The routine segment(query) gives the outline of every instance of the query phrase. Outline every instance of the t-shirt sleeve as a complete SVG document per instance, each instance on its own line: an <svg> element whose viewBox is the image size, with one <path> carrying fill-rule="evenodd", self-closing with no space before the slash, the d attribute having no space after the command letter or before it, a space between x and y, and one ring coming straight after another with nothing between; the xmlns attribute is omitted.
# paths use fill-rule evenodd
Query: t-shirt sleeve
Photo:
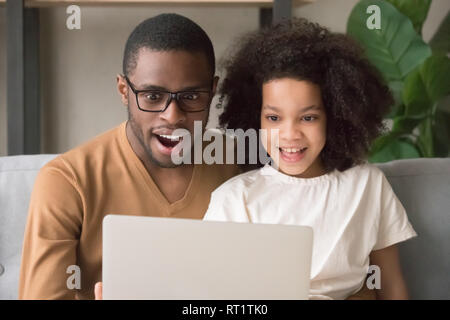
<svg viewBox="0 0 450 320"><path fill-rule="evenodd" d="M391 186L385 176L381 172L381 206L382 210L380 214L377 239L373 250L380 250L382 249L417 236L417 234L408 220L407 214L402 204L395 194Z"/></svg>
<svg viewBox="0 0 450 320"><path fill-rule="evenodd" d="M225 187L220 187L212 193L208 209L203 220L229 222L250 222L249 216L245 204L243 192L239 191L238 188L234 188L230 185Z"/></svg>
<svg viewBox="0 0 450 320"><path fill-rule="evenodd" d="M19 286L19 299L74 299L76 290L68 288L67 281L73 272L66 273L70 265L77 265L77 251L81 229L83 210L82 200L76 186L61 168L47 165L41 169L36 179L31 197L26 227L24 237ZM53 163L61 163L59 159Z"/></svg>

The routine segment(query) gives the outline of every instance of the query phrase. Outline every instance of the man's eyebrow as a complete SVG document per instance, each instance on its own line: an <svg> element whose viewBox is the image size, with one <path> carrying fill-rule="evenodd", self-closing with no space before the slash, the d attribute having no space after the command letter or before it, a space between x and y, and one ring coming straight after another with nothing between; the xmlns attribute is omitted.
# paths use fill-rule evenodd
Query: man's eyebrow
<svg viewBox="0 0 450 320"><path fill-rule="evenodd" d="M208 90L209 86L203 85L199 85L197 86L191 86L183 88L177 91L195 91Z"/></svg>
<svg viewBox="0 0 450 320"><path fill-rule="evenodd" d="M149 84L142 84L144 85L140 85L138 90L140 91L145 90L167 91L171 91L166 88L160 86ZM177 92L188 91L192 91L207 90L208 86L203 86L199 85L197 86L193 86L185 87L179 90L177 90Z"/></svg>
<svg viewBox="0 0 450 320"><path fill-rule="evenodd" d="M303 113L312 110L319 110L323 109L319 106L317 105L310 105L312 106L308 106L300 110L300 113ZM281 110L277 107L269 105L266 105L262 108L264 109L268 109L272 110L276 112L278 112Z"/></svg>

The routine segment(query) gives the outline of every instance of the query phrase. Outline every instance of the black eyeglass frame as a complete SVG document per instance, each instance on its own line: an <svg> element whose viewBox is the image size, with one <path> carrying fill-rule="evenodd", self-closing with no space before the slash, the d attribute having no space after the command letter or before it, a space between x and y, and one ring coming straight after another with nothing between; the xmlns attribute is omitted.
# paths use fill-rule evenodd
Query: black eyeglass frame
<svg viewBox="0 0 450 320"><path fill-rule="evenodd" d="M135 95L136 99L137 107L138 105L139 110L146 112L153 112L155 113L164 112L168 107L174 98L178 102L177 104L180 109L185 112L191 113L202 112L208 109L209 105L211 101L211 95L212 91L198 90L180 91L176 92L172 92L164 90L137 90L131 82L127 76L123 75L127 83ZM159 92L168 93L169 97L164 108L160 110L150 110L142 109L139 104L138 94L144 92L155 92L155 91ZM183 93L209 93L210 97L209 98L209 103L201 110L189 111L182 108L183 102L180 101L179 95Z"/></svg>

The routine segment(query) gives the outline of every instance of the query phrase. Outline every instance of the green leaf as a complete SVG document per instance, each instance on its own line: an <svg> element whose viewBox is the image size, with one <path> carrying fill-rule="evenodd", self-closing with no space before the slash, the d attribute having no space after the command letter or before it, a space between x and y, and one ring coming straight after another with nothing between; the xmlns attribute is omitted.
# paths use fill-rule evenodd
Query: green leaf
<svg viewBox="0 0 450 320"><path fill-rule="evenodd" d="M450 114L446 112L442 111L438 109L436 112L434 119L435 121L433 127L434 157L446 157L450 156Z"/></svg>
<svg viewBox="0 0 450 320"><path fill-rule="evenodd" d="M438 101L437 105L437 109L450 114L450 95L447 95L439 101Z"/></svg>
<svg viewBox="0 0 450 320"><path fill-rule="evenodd" d="M390 131L389 133L380 136L375 139L371 146L369 153L369 157L371 157L379 152L387 145L389 144L396 139L399 135L399 133Z"/></svg>
<svg viewBox="0 0 450 320"><path fill-rule="evenodd" d="M418 68L409 74L405 81L402 95L403 101L406 107L406 115L417 115L429 112L432 105L438 101L443 97L450 94L450 59L444 55L436 54L430 57Z"/></svg>
<svg viewBox="0 0 450 320"><path fill-rule="evenodd" d="M429 117L423 121L419 126L420 134L417 141L420 148L423 156L426 157L434 157L434 148L432 125L432 121L431 117Z"/></svg>
<svg viewBox="0 0 450 320"><path fill-rule="evenodd" d="M436 32L430 41L429 44L434 52L440 52L446 54L450 52L450 11L449 11L444 19L441 23Z"/></svg>
<svg viewBox="0 0 450 320"><path fill-rule="evenodd" d="M392 131L398 133L398 135L404 134L408 134L412 132L427 116L427 114L418 114L420 115L412 116L403 116L395 117L394 119Z"/></svg>
<svg viewBox="0 0 450 320"><path fill-rule="evenodd" d="M406 139L405 135L409 135L427 116L425 113L420 115L412 116L399 116L394 118L393 121L392 130L389 132L382 135L375 139L371 146L369 153L369 158L373 157L388 145L399 139Z"/></svg>
<svg viewBox="0 0 450 320"><path fill-rule="evenodd" d="M432 102L436 102L442 98L450 93L450 60L447 56L439 54L435 54L427 59L424 64L420 68L420 72L426 88L428 94Z"/></svg>
<svg viewBox="0 0 450 320"><path fill-rule="evenodd" d="M369 157L369 162L374 163L386 162L398 159L418 158L421 156L419 152L413 143L409 139L405 138L398 138L393 140L382 149Z"/></svg>
<svg viewBox="0 0 450 320"><path fill-rule="evenodd" d="M420 34L422 29L423 24L428 14L429 8L432 0L386 0L394 5L397 9L411 20L413 24L415 30Z"/></svg>
<svg viewBox="0 0 450 320"><path fill-rule="evenodd" d="M388 85L393 96L394 100L394 104L391 110L387 116L385 117L389 118L393 118L403 113L404 109L402 98L403 85L404 85L402 81L390 81Z"/></svg>
<svg viewBox="0 0 450 320"><path fill-rule="evenodd" d="M431 49L422 39L414 29L412 23L405 15L401 13L390 3L380 0L361 0L353 9L350 15L347 25L347 33L361 44L365 49L366 54L368 58L380 71L388 82L393 81L401 81L413 70L424 61L427 57L431 55ZM367 8L371 5L377 5L380 9L380 13L381 29L375 29L371 30L367 27L366 23L371 14L366 13Z"/></svg>
<svg viewBox="0 0 450 320"><path fill-rule="evenodd" d="M403 101L405 105L405 115L411 116L424 113L431 112L432 101L426 91L426 87L419 68L410 73L406 79L405 78L404 89L402 95Z"/></svg>

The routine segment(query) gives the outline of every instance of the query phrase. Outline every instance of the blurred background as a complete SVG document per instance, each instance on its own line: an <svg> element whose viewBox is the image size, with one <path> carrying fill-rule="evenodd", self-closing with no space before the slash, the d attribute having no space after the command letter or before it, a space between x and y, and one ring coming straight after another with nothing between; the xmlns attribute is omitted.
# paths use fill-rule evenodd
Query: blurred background
<svg viewBox="0 0 450 320"><path fill-rule="evenodd" d="M38 94L40 107L38 117L40 137L38 149L30 153L62 153L127 120L126 108L121 104L116 88L116 75L121 72L123 51L126 40L133 28L144 19L161 13L170 12L181 14L195 21L207 32L213 43L217 59L221 58L232 43L234 38L246 32L258 29L269 20L272 12L269 5L261 5L262 1L244 1L244 4L227 3L215 4L184 4L133 4L122 1L118 4L102 4L102 1L89 1L88 5L74 0L70 4L78 4L81 10L81 29L69 30L66 25L68 4L61 1L48 1L43 5L38 7L38 50L39 54L38 67L39 90ZM303 17L327 27L332 31L345 33L351 12L359 2L358 0L310 0L306 2L300 1L292 1L292 16ZM8 150L8 126L7 101L7 70L12 67L7 63L7 48L11 38L7 38L7 12L5 0L0 0L0 157L15 153ZM450 7L450 0L434 0L429 2L428 13L419 34L427 44L435 34L448 14ZM216 127L219 110L214 107L217 101L217 96L211 108L209 127Z"/></svg>

